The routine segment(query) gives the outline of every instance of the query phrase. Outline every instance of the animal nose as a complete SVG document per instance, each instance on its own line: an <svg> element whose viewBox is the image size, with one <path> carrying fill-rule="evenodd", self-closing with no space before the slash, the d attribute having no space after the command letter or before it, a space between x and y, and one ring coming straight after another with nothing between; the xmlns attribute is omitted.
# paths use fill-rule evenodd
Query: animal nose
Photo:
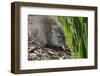
<svg viewBox="0 0 100 76"><path fill-rule="evenodd" d="M59 42L60 44L64 45L65 44L63 40L60 39Z"/></svg>

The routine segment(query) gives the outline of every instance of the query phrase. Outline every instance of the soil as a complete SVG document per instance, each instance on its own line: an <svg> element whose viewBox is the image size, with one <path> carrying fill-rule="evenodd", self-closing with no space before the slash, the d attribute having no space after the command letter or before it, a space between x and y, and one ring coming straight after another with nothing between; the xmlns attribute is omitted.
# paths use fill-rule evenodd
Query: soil
<svg viewBox="0 0 100 76"><path fill-rule="evenodd" d="M49 46L43 47L41 47L39 42L34 40L34 39L30 40L28 42L28 59L29 61L36 60L53 60L60 59L58 60L65 59L71 59L71 52L70 48L66 45L66 48L65 46L63 50L61 47L56 47L52 46L51 48L51 46L47 47Z"/></svg>

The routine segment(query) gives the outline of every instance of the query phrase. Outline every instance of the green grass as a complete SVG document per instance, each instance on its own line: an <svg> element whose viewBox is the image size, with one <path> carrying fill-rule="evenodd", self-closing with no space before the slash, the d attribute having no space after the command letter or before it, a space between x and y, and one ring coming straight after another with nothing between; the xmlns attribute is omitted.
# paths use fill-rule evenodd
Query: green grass
<svg viewBox="0 0 100 76"><path fill-rule="evenodd" d="M63 16L59 16L58 18L61 23L62 23L64 28L63 27L63 31L66 39L67 46L68 45L72 51L72 54L74 54L74 58L87 58L88 56L87 57L88 51L88 18L86 17L76 17L66 16L68 17Z"/></svg>

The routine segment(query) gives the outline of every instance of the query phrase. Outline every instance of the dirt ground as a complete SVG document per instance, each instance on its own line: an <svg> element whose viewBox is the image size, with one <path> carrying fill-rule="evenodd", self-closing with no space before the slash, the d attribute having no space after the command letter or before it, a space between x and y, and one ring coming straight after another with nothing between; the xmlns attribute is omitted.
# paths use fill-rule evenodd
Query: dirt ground
<svg viewBox="0 0 100 76"><path fill-rule="evenodd" d="M29 61L36 60L49 60L62 59L70 59L71 57L71 50L66 46L64 51L62 48L54 47L41 47L39 42L32 39L33 40L29 40L28 43L28 59Z"/></svg>

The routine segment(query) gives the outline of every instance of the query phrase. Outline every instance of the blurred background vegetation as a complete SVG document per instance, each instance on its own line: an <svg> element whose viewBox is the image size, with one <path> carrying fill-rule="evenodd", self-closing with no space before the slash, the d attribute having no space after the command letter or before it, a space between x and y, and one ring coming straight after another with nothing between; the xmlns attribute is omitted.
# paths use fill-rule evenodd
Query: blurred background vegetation
<svg viewBox="0 0 100 76"><path fill-rule="evenodd" d="M66 16L68 17L64 16L59 16L58 18L61 23L62 23L64 28L63 29L64 34L66 38L66 42L69 47L70 48L72 52L73 58L77 58L75 59L79 58L77 59L82 58L87 58L88 56L88 18L86 17L78 17Z"/></svg>

